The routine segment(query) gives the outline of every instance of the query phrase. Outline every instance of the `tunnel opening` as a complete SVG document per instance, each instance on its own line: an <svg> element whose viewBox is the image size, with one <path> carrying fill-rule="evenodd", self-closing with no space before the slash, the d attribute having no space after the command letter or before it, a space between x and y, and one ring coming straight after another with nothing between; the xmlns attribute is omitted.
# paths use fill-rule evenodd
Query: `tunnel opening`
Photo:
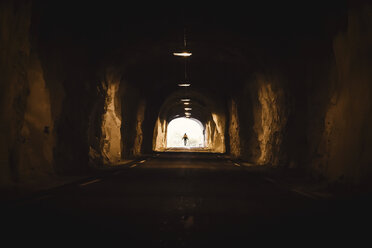
<svg viewBox="0 0 372 248"><path fill-rule="evenodd" d="M204 122L202 122L196 118L182 117L175 118L169 121L158 118L155 125L153 137L153 151L160 152L171 152L175 151L180 152L201 152L222 153L226 153L224 131L225 133L225 120L224 116L214 114ZM189 120L185 122L190 124L194 127L187 127L187 124L181 124L183 119ZM185 133L189 137L185 146L183 137Z"/></svg>
<svg viewBox="0 0 372 248"><path fill-rule="evenodd" d="M158 116L154 126L153 139L153 151L160 152L201 152L222 153L226 152L225 136L226 120L224 109L215 99L213 95L198 89L193 89L186 92L181 90L175 91L166 98L159 110ZM188 139L185 146L183 138L186 132Z"/></svg>
<svg viewBox="0 0 372 248"><path fill-rule="evenodd" d="M205 133L203 124L198 120L194 118L179 117L170 121L167 127L166 137L166 146L169 150L169 148L186 148L190 149L201 148L205 147Z"/></svg>

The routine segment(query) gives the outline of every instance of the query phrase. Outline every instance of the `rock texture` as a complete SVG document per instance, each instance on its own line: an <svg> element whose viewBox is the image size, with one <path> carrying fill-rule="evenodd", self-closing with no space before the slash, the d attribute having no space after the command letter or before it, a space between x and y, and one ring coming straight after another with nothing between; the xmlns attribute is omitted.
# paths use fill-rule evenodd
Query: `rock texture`
<svg viewBox="0 0 372 248"><path fill-rule="evenodd" d="M184 79L184 60L173 57L171 51L178 47L177 40L183 41L183 34L177 34L179 17L171 15L175 21L171 23L156 12L132 13L123 16L120 8L91 3L92 11L87 12L84 4L74 3L74 7L56 5L48 1L6 0L0 3L0 185L2 189L35 187L39 185L50 185L59 177L71 175L84 175L93 169L110 166L120 161L165 150L168 123L184 112L180 98L192 99L193 116L204 126L206 148L212 152L223 153L250 163L289 168L302 168L332 182L352 183L359 184L368 182L372 176L371 158L372 146L372 82L372 27L372 6L364 1L354 1L347 4L325 4L307 11L303 9L278 19L278 23L266 22L252 26L255 15L236 15L230 20L194 16L194 31L190 45L194 52L190 64L192 88L181 91L176 84Z"/></svg>

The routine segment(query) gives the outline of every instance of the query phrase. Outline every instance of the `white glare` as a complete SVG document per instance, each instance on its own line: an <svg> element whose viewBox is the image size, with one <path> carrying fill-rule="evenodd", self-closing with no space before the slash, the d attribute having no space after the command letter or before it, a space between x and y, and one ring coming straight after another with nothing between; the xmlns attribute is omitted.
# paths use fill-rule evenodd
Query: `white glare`
<svg viewBox="0 0 372 248"><path fill-rule="evenodd" d="M178 53L173 53L174 56L177 56L188 57L192 55L192 53L188 52L182 52Z"/></svg>
<svg viewBox="0 0 372 248"><path fill-rule="evenodd" d="M193 147L204 147L204 142L203 127L201 123L195 119L182 117L178 118L172 120L168 125L167 130L167 147L188 147L192 148ZM183 137L186 132L188 139L186 145L184 143Z"/></svg>
<svg viewBox="0 0 372 248"><path fill-rule="evenodd" d="M184 83L182 84L178 84L178 86L183 87L188 87L192 84Z"/></svg>

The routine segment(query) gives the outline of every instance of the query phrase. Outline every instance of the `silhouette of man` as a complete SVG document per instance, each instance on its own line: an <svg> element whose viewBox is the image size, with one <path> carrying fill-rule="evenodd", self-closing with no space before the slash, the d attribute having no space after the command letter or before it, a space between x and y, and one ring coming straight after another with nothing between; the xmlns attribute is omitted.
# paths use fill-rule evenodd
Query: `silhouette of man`
<svg viewBox="0 0 372 248"><path fill-rule="evenodd" d="M186 146L188 138L187 134L185 133L182 139L184 140L184 145Z"/></svg>

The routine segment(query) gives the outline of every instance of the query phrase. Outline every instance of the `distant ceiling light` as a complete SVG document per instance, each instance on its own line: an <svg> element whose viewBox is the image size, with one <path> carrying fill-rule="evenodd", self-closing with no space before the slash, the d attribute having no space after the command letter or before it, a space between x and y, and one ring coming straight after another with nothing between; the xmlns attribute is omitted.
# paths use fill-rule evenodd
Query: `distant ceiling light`
<svg viewBox="0 0 372 248"><path fill-rule="evenodd" d="M191 100L189 99L181 99L182 102L189 102Z"/></svg>
<svg viewBox="0 0 372 248"><path fill-rule="evenodd" d="M182 103L185 105L189 105L191 103L187 102Z"/></svg>
<svg viewBox="0 0 372 248"><path fill-rule="evenodd" d="M183 108L187 111L192 110L192 108Z"/></svg>
<svg viewBox="0 0 372 248"><path fill-rule="evenodd" d="M184 40L183 45L184 45L182 49L181 48L181 52L177 52L173 53L174 56L178 56L187 57L191 56L192 54L187 48L186 30L184 28Z"/></svg>
<svg viewBox="0 0 372 248"><path fill-rule="evenodd" d="M186 83L180 83L182 84L178 84L178 86L183 87L188 87L192 84Z"/></svg>
<svg viewBox="0 0 372 248"><path fill-rule="evenodd" d="M175 56L188 57L192 55L192 53L187 51L182 51L184 52L176 52L172 54Z"/></svg>

